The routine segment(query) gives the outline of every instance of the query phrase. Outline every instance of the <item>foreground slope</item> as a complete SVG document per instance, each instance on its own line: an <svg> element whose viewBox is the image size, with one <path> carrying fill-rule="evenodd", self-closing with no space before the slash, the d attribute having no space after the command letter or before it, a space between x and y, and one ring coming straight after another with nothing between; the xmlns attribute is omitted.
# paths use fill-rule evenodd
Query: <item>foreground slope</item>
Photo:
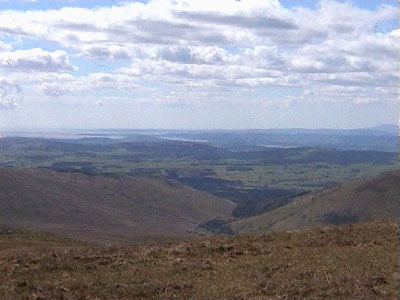
<svg viewBox="0 0 400 300"><path fill-rule="evenodd" d="M237 221L230 224L233 230L238 233L243 233L263 231L279 231L295 229L301 229L324 225L338 225L348 223L364 222L382 220L388 220L398 218L398 213L400 210L400 171L395 170L367 180L338 185L328 189L301 197L289 204L272 211L250 218Z"/></svg>
<svg viewBox="0 0 400 300"><path fill-rule="evenodd" d="M393 222L375 222L377 223L351 225L292 232L253 235L230 238L217 238L179 242L140 244L127 247L81 247L74 248L50 246L43 235L33 236L38 245L45 243L43 247L32 247L30 252L13 247L12 240L23 240L23 234L0 236L0 246L7 239L8 249L0 249L0 298L5 300L32 299L261 299L300 299L387 300L397 299L397 224Z"/></svg>
<svg viewBox="0 0 400 300"><path fill-rule="evenodd" d="M130 176L126 175L110 176L93 176L80 173L61 173L47 170L35 169L10 169L0 168L0 221L8 225L30 228L58 233L87 241L106 242L121 242L138 241L146 239L168 238L192 236L198 224L221 215L229 214L234 206L231 202L181 185L174 181Z"/></svg>
<svg viewBox="0 0 400 300"><path fill-rule="evenodd" d="M50 233L16 229L0 224L0 256L12 255L16 251L21 254L24 253L26 254L42 252L50 249L52 250L85 249L90 245L88 243L79 241L56 235ZM0 258L0 267L4 262Z"/></svg>

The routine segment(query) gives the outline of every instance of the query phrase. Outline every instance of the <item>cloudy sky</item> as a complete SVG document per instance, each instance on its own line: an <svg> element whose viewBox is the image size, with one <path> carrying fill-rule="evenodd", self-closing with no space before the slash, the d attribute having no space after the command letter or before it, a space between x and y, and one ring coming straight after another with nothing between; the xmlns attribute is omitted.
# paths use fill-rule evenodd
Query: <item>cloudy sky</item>
<svg viewBox="0 0 400 300"><path fill-rule="evenodd" d="M310 128L353 128L398 123L397 100L399 38L397 1L362 0L356 1L320 0L157 0L129 1L95 0L91 1L69 0L0 0L0 129L23 128L160 128L221 129L297 127Z"/></svg>

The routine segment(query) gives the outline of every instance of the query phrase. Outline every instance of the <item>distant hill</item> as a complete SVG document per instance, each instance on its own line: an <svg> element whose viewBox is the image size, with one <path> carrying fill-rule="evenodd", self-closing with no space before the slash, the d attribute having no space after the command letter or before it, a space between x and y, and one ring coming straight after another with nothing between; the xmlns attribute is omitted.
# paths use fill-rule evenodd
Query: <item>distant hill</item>
<svg viewBox="0 0 400 300"><path fill-rule="evenodd" d="M391 171L377 177L362 181L343 184L318 192L304 196L298 198L291 203L279 208L257 216L233 222L229 226L237 233L243 233L269 231L279 231L309 228L324 225L337 225L349 223L396 219L400 210L400 171Z"/></svg>
<svg viewBox="0 0 400 300"><path fill-rule="evenodd" d="M228 214L234 209L234 204L228 200L213 196L182 185L173 180L157 179L124 175L96 176L79 173L65 173L39 169L22 169L0 168L0 222L13 226L24 227L56 233L83 240L98 242L128 242L180 237L188 237L196 235L197 225L219 216Z"/></svg>
<svg viewBox="0 0 400 300"><path fill-rule="evenodd" d="M180 139L207 141L210 145L214 145L236 149L242 149L239 147L250 146L287 147L311 147L334 148L344 150L362 150L397 151L397 128L390 125L385 125L372 128L352 129L295 129L277 129L255 130L221 131L206 131L204 132L196 131L189 133L176 132L176 133L165 135L165 137Z"/></svg>
<svg viewBox="0 0 400 300"><path fill-rule="evenodd" d="M363 129L366 130L375 131L387 133L397 135L399 130L398 126L397 125L385 124L383 125L382 125L374 127ZM360 130L362 130L361 128Z"/></svg>

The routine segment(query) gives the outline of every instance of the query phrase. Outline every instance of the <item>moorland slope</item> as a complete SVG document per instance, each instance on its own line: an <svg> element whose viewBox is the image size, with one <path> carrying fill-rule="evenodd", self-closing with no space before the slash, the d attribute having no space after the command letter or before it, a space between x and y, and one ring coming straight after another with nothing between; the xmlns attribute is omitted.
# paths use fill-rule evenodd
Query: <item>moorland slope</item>
<svg viewBox="0 0 400 300"><path fill-rule="evenodd" d="M292 202L279 208L257 216L232 222L230 225L234 232L241 233L279 231L310 228L327 225L337 225L351 223L396 219L400 210L400 170L387 172L376 177L361 181L340 184L328 189L314 193L299 197Z"/></svg>
<svg viewBox="0 0 400 300"><path fill-rule="evenodd" d="M33 299L230 299L291 299L392 300L397 299L397 222L375 222L283 233L249 235L237 237L222 237L173 242L135 244L131 246L96 247L87 246L42 234L20 233L0 235L0 272L0 298L6 300Z"/></svg>
<svg viewBox="0 0 400 300"><path fill-rule="evenodd" d="M125 242L142 241L148 239L155 240L163 238L188 237L198 235L197 225L213 218L231 213L235 205L228 200L216 197L182 185L172 180L159 179L125 175L90 175L77 172L73 173L66 173L40 169L22 169L0 168L0 222L12 226L29 228L61 234L83 240L103 243L112 242Z"/></svg>

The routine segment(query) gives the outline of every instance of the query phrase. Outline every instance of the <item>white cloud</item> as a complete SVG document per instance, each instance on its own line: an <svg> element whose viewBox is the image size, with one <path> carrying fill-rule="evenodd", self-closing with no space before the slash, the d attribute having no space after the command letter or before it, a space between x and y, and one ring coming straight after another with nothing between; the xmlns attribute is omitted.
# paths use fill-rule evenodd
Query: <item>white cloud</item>
<svg viewBox="0 0 400 300"><path fill-rule="evenodd" d="M12 46L1 41L0 42L0 52L4 51L8 51L12 50Z"/></svg>
<svg viewBox="0 0 400 300"><path fill-rule="evenodd" d="M13 82L4 78L0 75L0 110L4 110L13 109L17 107L21 99L21 91L19 86Z"/></svg>
<svg viewBox="0 0 400 300"><path fill-rule="evenodd" d="M0 110L7 110L16 108L18 106L17 102L11 100L3 99L0 95Z"/></svg>
<svg viewBox="0 0 400 300"><path fill-rule="evenodd" d="M33 74L23 77L37 87L38 91L43 93L51 98L63 96L69 93L78 93L105 90L136 90L139 86L135 83L135 79L127 76L102 73L93 73L86 76L76 77L65 73L57 74L51 74L35 75Z"/></svg>
<svg viewBox="0 0 400 300"><path fill-rule="evenodd" d="M38 1L36 0L0 0L0 3L15 2L13 1L20 2L31 2L33 3Z"/></svg>
<svg viewBox="0 0 400 300"><path fill-rule="evenodd" d="M356 7L348 2L322 0L316 9L301 8L287 9L276 0L153 0L145 4L138 2L129 2L111 7L89 9L68 7L57 10L16 12L18 11L0 11L0 36L49 42L57 44L61 50L50 52L39 48L13 51L7 43L0 43L0 67L10 72L20 72L39 71L43 73L56 72L60 74L33 76L26 74L12 75L16 78L25 78L28 85L35 85L38 90L52 97L60 97L66 94L100 89L139 90L155 83L162 85L164 89L175 90L180 86L199 95L208 91L217 91L230 99L232 89L251 91L271 87L303 87L315 93L312 85L330 92L329 96L359 103L361 94L377 100L381 96L377 88L387 91L396 84L397 60L399 31L376 33L376 24L397 18L397 7L383 5L373 11ZM76 77L64 73L74 70L67 53L85 59L87 64L94 64L93 60L129 62L127 67L116 67L108 73L94 73L86 76ZM164 91L154 96L154 100L162 98L169 93ZM366 86L374 86L372 90L364 91ZM174 101L185 98L174 95ZM387 93L388 97L394 97L393 93ZM344 87L345 92L336 87Z"/></svg>
<svg viewBox="0 0 400 300"><path fill-rule="evenodd" d="M0 52L0 67L15 71L27 72L34 71L52 72L65 71L71 71L75 69L71 64L68 57L67 52L59 50L53 52L49 52L39 48L33 48L35 49L23 50L19 50L8 52Z"/></svg>
<svg viewBox="0 0 400 300"><path fill-rule="evenodd" d="M276 0L244 0L240 1L230 0L209 1L201 0L154 0L146 4L135 2L109 8L88 9L67 7L60 10L20 12L4 11L0 13L0 32L28 35L63 43L80 48L91 43L101 43L105 46L111 44L115 46L121 43L125 45L149 44L194 45L215 45L232 44L243 46L271 41L289 44L303 43L330 36L337 36L351 40L363 33L373 30L374 24L398 16L395 7L383 6L375 12L356 8L348 4L324 0L317 10L302 9L290 10L283 7Z"/></svg>

